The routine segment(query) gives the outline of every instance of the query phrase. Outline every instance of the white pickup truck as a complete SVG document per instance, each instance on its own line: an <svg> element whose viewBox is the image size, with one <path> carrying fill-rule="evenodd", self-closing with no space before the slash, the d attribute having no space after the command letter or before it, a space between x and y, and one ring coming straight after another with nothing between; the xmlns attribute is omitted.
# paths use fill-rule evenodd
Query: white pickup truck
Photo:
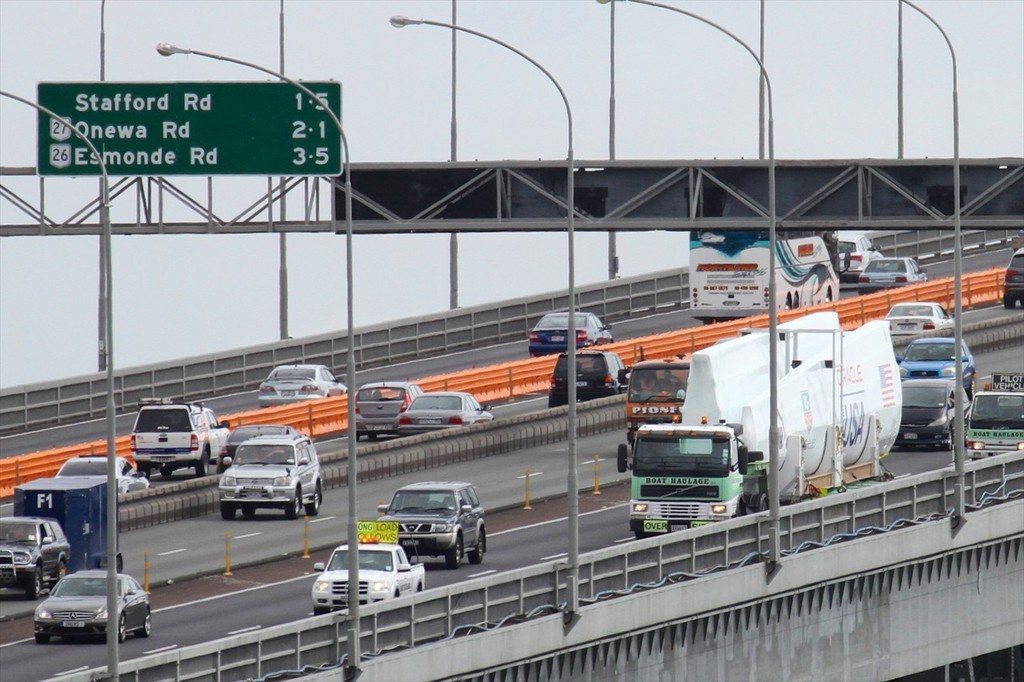
<svg viewBox="0 0 1024 682"><path fill-rule="evenodd" d="M228 421L221 422L211 409L198 404L180 403L159 399L142 401L131 436L131 450L140 473L149 477L152 469L159 469L162 476L169 477L178 468L193 468L197 477L203 477L211 467L215 470L225 448L230 431Z"/></svg>
<svg viewBox="0 0 1024 682"><path fill-rule="evenodd" d="M422 591L425 584L425 570L422 563L411 565L403 548L394 544L358 544L359 570L359 586L360 604L387 600ZM322 562L314 563L314 570L324 573L315 580L312 590L313 612L317 615L348 606L348 545L342 545L335 549L326 565Z"/></svg>

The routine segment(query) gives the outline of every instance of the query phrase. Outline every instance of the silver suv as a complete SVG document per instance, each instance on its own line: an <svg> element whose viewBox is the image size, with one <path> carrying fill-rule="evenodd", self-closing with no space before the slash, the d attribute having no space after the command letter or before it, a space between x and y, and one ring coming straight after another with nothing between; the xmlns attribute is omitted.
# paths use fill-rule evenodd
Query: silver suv
<svg viewBox="0 0 1024 682"><path fill-rule="evenodd" d="M323 497L323 483L319 458L315 446L309 437L300 434L296 436L265 435L249 439L239 445L232 458L225 459L227 467L220 480L219 488L221 517L226 520L233 519L238 508L246 518L253 518L258 508L284 509L287 518L296 519L305 507L306 515L317 516Z"/></svg>
<svg viewBox="0 0 1024 682"><path fill-rule="evenodd" d="M426 482L407 485L396 491L389 505L378 505L381 521L399 521L399 543L413 561L423 556L444 556L447 569L456 569L461 565L463 555L468 554L470 564L481 564L486 548L485 513L474 486L465 482Z"/></svg>

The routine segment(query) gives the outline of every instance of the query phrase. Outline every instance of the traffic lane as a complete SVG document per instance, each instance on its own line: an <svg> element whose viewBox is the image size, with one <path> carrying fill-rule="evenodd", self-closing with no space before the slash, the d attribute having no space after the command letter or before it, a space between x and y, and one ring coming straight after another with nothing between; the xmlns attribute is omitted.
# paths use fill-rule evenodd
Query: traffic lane
<svg viewBox="0 0 1024 682"><path fill-rule="evenodd" d="M154 590L153 634L149 639L131 638L121 645L121 660L125 661L148 654L215 640L224 637L303 619L312 614L311 586L317 575L312 569L312 562L328 554L324 551L308 560L293 559L282 563L292 575L278 576L272 584L261 584L258 571L280 571L280 567L263 568L229 577L209 577L194 582L197 594L202 594L215 584L218 590L234 590L227 594L213 595L161 608L161 590ZM428 590L526 566L564 560L567 544L567 524L564 518L533 523L527 513L519 516L524 527L494 532L482 565L464 564L459 570L445 570L441 562L426 563ZM31 632L28 618L0 625L0 637L5 679L42 679L72 670L105 665L105 648L56 639L46 646L45 656L40 656L41 646L27 639ZM629 534L625 507L621 495L628 496L628 486L619 486L619 497L607 491L608 498L592 496L593 510L580 512L580 552L587 552L606 546Z"/></svg>
<svg viewBox="0 0 1024 682"><path fill-rule="evenodd" d="M485 366L528 357L526 338L522 340L399 363L385 367L357 371L357 386L372 381L403 379L407 380L449 373L475 366ZM77 424L0 437L0 458L61 446L106 439L105 421L101 419ZM681 308L632 318L614 323L613 334L618 341L647 336L675 329L701 326L686 307L689 302L684 302ZM219 415L258 409L257 391L248 391L226 396L211 397L202 401ZM978 271L1007 265L1012 251L1007 248L990 251L968 252L963 259L964 272ZM932 279L953 275L953 264L950 260L929 264L926 269ZM116 434L128 434L134 422L134 412L116 418ZM856 296L856 291L846 291L841 298Z"/></svg>

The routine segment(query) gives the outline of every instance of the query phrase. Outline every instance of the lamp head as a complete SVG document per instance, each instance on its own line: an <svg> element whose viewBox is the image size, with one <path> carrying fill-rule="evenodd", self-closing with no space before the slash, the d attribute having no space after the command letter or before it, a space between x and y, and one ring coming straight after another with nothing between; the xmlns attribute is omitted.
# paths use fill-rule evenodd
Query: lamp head
<svg viewBox="0 0 1024 682"><path fill-rule="evenodd" d="M609 4L615 0L595 0L600 4Z"/></svg>
<svg viewBox="0 0 1024 682"><path fill-rule="evenodd" d="M399 15L391 16L390 22L393 27L397 28L401 28L409 25L413 25L419 23L418 21L409 18L404 16Z"/></svg>
<svg viewBox="0 0 1024 682"><path fill-rule="evenodd" d="M188 51L168 43L158 43L156 50L161 56L170 56L176 54L181 54Z"/></svg>

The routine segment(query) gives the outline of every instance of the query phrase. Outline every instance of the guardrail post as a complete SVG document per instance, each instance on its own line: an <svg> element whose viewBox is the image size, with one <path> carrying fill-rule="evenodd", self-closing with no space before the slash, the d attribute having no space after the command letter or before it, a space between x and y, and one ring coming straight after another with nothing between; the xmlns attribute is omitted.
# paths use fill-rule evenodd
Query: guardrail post
<svg viewBox="0 0 1024 682"><path fill-rule="evenodd" d="M532 508L530 504L530 470L526 468L525 477L525 501L524 510L531 510Z"/></svg>
<svg viewBox="0 0 1024 682"><path fill-rule="evenodd" d="M228 576L232 576L231 567L231 553L230 534L227 532L225 532L226 567L225 571L223 575Z"/></svg>
<svg viewBox="0 0 1024 682"><path fill-rule="evenodd" d="M973 296L971 282L972 284L972 278L962 278L966 280L966 304L969 308L972 304L972 300Z"/></svg>
<svg viewBox="0 0 1024 682"><path fill-rule="evenodd" d="M312 437L316 434L313 429L313 409L312 405L308 405L308 428L310 436Z"/></svg>
<svg viewBox="0 0 1024 682"><path fill-rule="evenodd" d="M864 302L863 297L858 297L859 302L860 316L860 324L863 325L866 321L865 317L865 313Z"/></svg>
<svg viewBox="0 0 1024 682"><path fill-rule="evenodd" d="M149 552L144 550L144 577L143 586L146 593L150 593L150 573Z"/></svg>
<svg viewBox="0 0 1024 682"><path fill-rule="evenodd" d="M304 515L304 546L302 558L305 559L310 559L310 542L309 519L309 515Z"/></svg>
<svg viewBox="0 0 1024 682"><path fill-rule="evenodd" d="M15 477L14 475L15 482L15 486L20 485L20 461L16 459L14 468L15 472Z"/></svg>
<svg viewBox="0 0 1024 682"><path fill-rule="evenodd" d="M508 391L509 401L513 403L515 398L514 383L513 374L513 370L510 366L508 372Z"/></svg>
<svg viewBox="0 0 1024 682"><path fill-rule="evenodd" d="M593 455L594 467L594 486L593 495L600 495L600 486L599 463L600 459L598 454Z"/></svg>

